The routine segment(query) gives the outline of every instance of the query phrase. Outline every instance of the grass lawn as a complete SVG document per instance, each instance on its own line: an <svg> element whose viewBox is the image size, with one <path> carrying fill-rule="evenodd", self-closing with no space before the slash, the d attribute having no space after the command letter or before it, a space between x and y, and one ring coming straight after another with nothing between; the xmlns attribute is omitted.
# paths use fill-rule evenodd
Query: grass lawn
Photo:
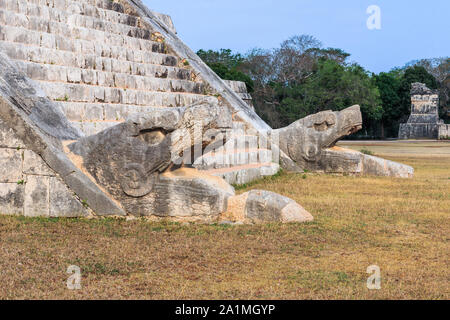
<svg viewBox="0 0 450 320"><path fill-rule="evenodd" d="M267 189L293 198L314 215L316 221L306 224L243 226L188 225L107 219L88 220L31 218L0 216L0 299L214 299L450 299L449 255L450 251L450 142L379 142L375 143L345 142L340 144L359 150L365 148L389 159L412 165L416 171L416 178L407 180L378 177L362 177L303 174L286 174L259 182L239 191L240 193L250 189ZM66 288L67 271L68 265L78 265L82 270L82 290L73 291ZM368 290L366 268L371 265L379 265L382 277L381 290Z"/></svg>

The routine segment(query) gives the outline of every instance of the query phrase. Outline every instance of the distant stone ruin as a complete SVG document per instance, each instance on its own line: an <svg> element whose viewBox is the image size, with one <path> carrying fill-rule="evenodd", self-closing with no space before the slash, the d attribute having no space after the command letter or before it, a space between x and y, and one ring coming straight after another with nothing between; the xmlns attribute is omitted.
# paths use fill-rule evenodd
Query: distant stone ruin
<svg viewBox="0 0 450 320"><path fill-rule="evenodd" d="M422 83L413 83L411 87L411 114L407 123L400 125L399 134L399 139L445 139L448 135L450 126L445 124L442 120L439 119L439 94L438 90L431 90Z"/></svg>
<svg viewBox="0 0 450 320"><path fill-rule="evenodd" d="M53 217L124 216L141 216L153 219L168 218L178 221L216 222L223 221L257 223L266 221L295 222L310 221L314 218L295 201L274 193L257 190L236 197L232 184L241 184L275 174L282 168L291 171L314 171L411 177L414 169L406 166L334 147L339 139L360 129L362 121L359 107L355 106L339 112L326 111L300 120L285 129L272 130L255 112L244 83L223 81L190 49L178 37L170 17L150 11L140 0L0 0L0 214Z"/></svg>

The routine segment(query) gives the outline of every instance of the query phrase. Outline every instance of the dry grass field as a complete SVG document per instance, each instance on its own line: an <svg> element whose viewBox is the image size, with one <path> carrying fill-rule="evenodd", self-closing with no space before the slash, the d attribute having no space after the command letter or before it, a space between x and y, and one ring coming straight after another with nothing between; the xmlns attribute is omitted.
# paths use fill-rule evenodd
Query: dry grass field
<svg viewBox="0 0 450 320"><path fill-rule="evenodd" d="M188 225L107 219L92 220L49 219L0 216L0 299L450 299L449 257L450 205L450 142L345 142L341 143L357 150L365 148L387 158L412 165L416 170L416 178L408 180L377 177L359 177L306 174L296 175L286 174L259 182L238 191L242 192L254 188L262 188L277 192L295 199L314 215L316 221L306 224L270 224L259 226ZM73 291L66 288L67 269L68 265L78 265L82 270L82 290ZM366 268L371 265L379 265L382 277L381 290L368 290Z"/></svg>

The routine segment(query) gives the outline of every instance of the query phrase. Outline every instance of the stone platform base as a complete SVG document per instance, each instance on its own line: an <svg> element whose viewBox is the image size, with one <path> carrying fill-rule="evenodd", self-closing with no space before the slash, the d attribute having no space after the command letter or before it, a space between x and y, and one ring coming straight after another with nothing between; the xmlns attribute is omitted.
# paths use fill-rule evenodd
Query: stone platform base
<svg viewBox="0 0 450 320"><path fill-rule="evenodd" d="M439 124L419 123L408 123L400 125L399 134L399 139L424 139L422 138L431 139L437 139L439 134Z"/></svg>
<svg viewBox="0 0 450 320"><path fill-rule="evenodd" d="M450 124L443 124L439 126L439 133L438 138L441 140L450 140Z"/></svg>
<svg viewBox="0 0 450 320"><path fill-rule="evenodd" d="M320 161L323 168L326 173L352 174L355 175L368 175L385 176L401 178L412 178L414 175L414 169L409 166L377 157L364 154L360 152L339 147L335 147L326 149Z"/></svg>

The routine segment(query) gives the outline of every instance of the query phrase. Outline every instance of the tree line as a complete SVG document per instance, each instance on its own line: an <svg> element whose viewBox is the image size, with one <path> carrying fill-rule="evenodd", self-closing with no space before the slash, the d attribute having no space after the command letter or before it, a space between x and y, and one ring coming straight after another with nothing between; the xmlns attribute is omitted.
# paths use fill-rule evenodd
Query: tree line
<svg viewBox="0 0 450 320"><path fill-rule="evenodd" d="M311 114L326 110L338 111L355 104L360 104L364 122L363 128L355 138L382 138L397 137L399 124L407 121L410 111L410 87L413 82L423 82L431 89L438 89L440 94L440 115L446 122L450 121L448 114L450 110L450 57L414 61L403 67L375 75L354 62L349 62L350 54L338 48L324 48L320 41L310 35L300 35L291 38L283 42L280 47L268 50L256 48L245 54L235 53L228 49L215 50L200 50L196 53L223 79L243 81L252 95L256 111L262 119L274 128L284 127L297 120Z"/></svg>

